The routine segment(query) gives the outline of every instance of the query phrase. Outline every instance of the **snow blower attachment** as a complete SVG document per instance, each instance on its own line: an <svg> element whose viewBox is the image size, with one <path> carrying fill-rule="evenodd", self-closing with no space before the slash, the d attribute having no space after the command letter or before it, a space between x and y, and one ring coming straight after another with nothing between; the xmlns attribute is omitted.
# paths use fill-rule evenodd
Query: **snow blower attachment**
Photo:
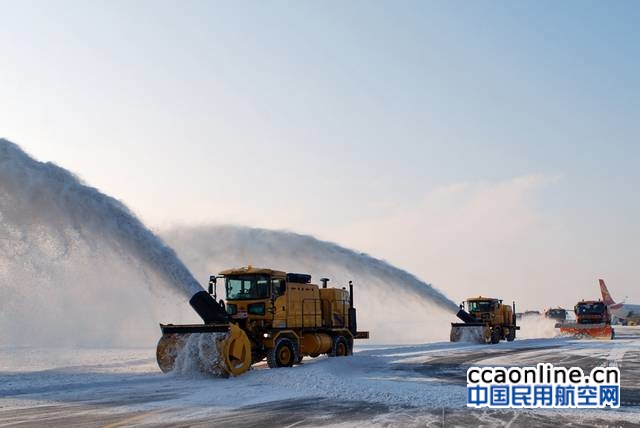
<svg viewBox="0 0 640 428"><path fill-rule="evenodd" d="M230 323L223 302L218 303L210 294L203 290L193 295L189 303L203 320L205 324L185 325L160 325L163 334L158 344L156 353L158 364L163 372L168 372L173 370L177 362L186 368L190 368L195 363L200 371L223 376L243 374L251 366L251 347L248 337L237 325Z"/></svg>
<svg viewBox="0 0 640 428"><path fill-rule="evenodd" d="M330 356L346 356L352 354L354 339L365 339L369 337L369 332L356 331L356 311L353 305L353 285L349 281L349 289L327 288L328 279L322 278L322 288L310 283L311 275L249 267L227 270L210 277L209 292L200 291L191 298L189 303L203 320L205 324L179 325L160 325L163 334L157 346L157 362L162 371L168 372L181 367L192 368L219 376L240 375L246 371L255 363L265 359L270 367L289 367L300 362L304 356L316 357L322 354ZM227 301L216 302L216 279L224 279Z"/></svg>
<svg viewBox="0 0 640 428"><path fill-rule="evenodd" d="M615 334L614 330L611 326L611 317L607 306L604 302L592 300L588 301L582 300L575 305L574 312L577 320L569 322L561 322L556 324L556 328L559 328L562 335L572 336L578 338L590 338L610 340L614 338Z"/></svg>
<svg viewBox="0 0 640 428"><path fill-rule="evenodd" d="M480 296L476 298L468 298L467 303L468 312L464 310L464 301L460 306L457 317L461 319L463 323L451 323L450 342L456 342L497 343L501 340L513 341L516 336L516 331L521 328L516 325L515 308L515 301L513 307L503 304L501 299L489 298Z"/></svg>

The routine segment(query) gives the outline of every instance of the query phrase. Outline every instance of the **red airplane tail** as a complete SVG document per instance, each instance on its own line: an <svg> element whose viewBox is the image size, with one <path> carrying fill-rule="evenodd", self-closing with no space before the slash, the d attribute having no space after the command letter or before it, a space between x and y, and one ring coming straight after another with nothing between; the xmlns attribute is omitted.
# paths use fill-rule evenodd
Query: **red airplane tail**
<svg viewBox="0 0 640 428"><path fill-rule="evenodd" d="M602 296L603 302L608 306L614 305L616 304L614 300L612 298L607 288L603 279L599 279L600 288Z"/></svg>

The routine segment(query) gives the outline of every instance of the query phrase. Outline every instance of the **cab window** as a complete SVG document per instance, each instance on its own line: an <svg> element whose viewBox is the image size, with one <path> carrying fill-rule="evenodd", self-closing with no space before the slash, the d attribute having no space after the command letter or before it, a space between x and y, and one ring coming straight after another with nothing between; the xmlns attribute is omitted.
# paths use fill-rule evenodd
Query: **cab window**
<svg viewBox="0 0 640 428"><path fill-rule="evenodd" d="M259 275L243 275L239 276L227 277L225 285L227 296L227 300L240 300L265 299L270 296L270 280L269 276Z"/></svg>
<svg viewBox="0 0 640 428"><path fill-rule="evenodd" d="M272 282L272 286L273 294L276 298L277 297L284 295L286 290L286 283L284 280L280 279L273 279Z"/></svg>
<svg viewBox="0 0 640 428"><path fill-rule="evenodd" d="M490 312L492 309L492 302L490 301L470 301L468 304L470 313L471 312Z"/></svg>

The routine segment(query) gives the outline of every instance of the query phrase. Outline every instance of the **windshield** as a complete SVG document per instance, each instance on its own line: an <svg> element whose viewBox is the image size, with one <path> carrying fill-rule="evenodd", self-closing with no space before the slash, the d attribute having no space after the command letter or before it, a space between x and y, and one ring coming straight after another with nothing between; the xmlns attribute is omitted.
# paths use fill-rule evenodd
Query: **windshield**
<svg viewBox="0 0 640 428"><path fill-rule="evenodd" d="M585 314L600 314L604 312L605 308L604 304L600 302L596 303L582 304L576 306L576 313L580 315Z"/></svg>
<svg viewBox="0 0 640 428"><path fill-rule="evenodd" d="M492 311L492 301L487 300L489 301L469 301L468 303L468 307L470 312L488 312Z"/></svg>
<svg viewBox="0 0 640 428"><path fill-rule="evenodd" d="M227 300L240 300L261 299L270 298L270 293L269 286L270 280L269 276L265 275L246 275L242 276L226 277L226 290Z"/></svg>

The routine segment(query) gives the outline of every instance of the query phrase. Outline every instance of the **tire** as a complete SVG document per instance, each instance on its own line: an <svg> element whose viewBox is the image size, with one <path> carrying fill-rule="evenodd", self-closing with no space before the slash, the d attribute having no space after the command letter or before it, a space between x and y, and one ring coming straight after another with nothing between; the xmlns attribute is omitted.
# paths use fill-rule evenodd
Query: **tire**
<svg viewBox="0 0 640 428"><path fill-rule="evenodd" d="M514 340L516 336L516 331L514 327L511 327L507 336L506 340L509 342L515 341Z"/></svg>
<svg viewBox="0 0 640 428"><path fill-rule="evenodd" d="M493 329L491 333L491 343L493 344L497 344L501 340L502 332L500 328L498 327L497 327Z"/></svg>
<svg viewBox="0 0 640 428"><path fill-rule="evenodd" d="M329 357L336 357L347 356L352 354L352 347L349 346L349 342L345 337L340 335L333 338L333 342L331 351L328 354Z"/></svg>
<svg viewBox="0 0 640 428"><path fill-rule="evenodd" d="M267 363L270 368L291 367L298 359L298 354L297 347L293 340L286 338L281 338L276 341L275 347L267 351Z"/></svg>

